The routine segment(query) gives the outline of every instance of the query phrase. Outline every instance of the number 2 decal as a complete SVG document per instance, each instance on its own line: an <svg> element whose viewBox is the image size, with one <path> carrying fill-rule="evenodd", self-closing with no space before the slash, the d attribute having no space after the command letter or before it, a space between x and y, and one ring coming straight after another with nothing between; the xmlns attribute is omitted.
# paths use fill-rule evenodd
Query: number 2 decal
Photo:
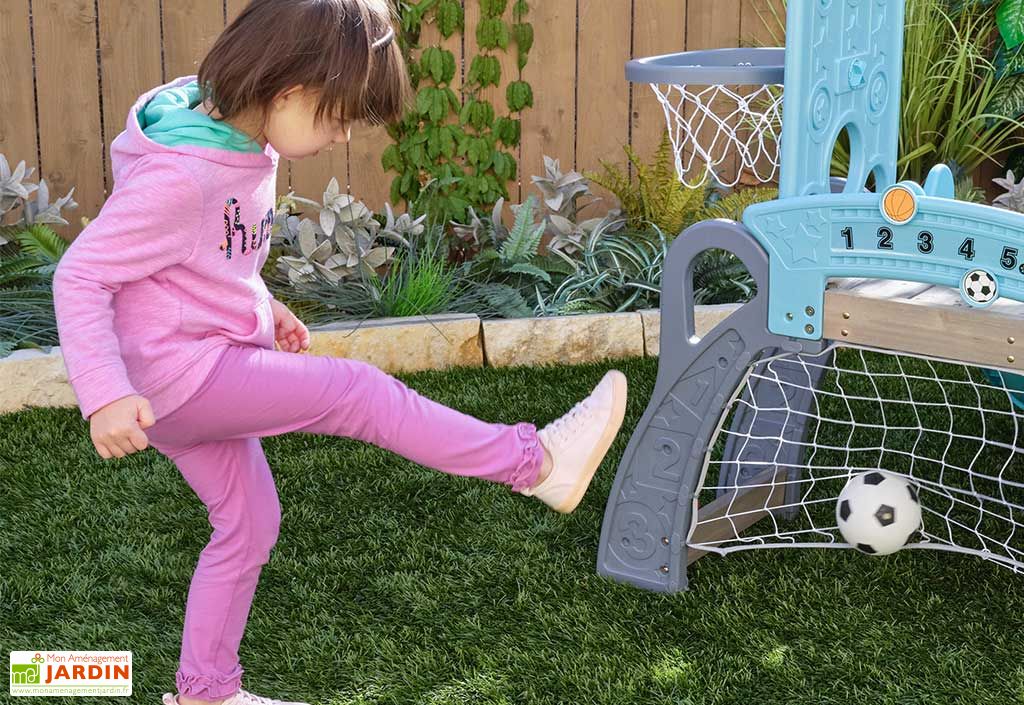
<svg viewBox="0 0 1024 705"><path fill-rule="evenodd" d="M882 249L893 250L893 233L889 228L883 227L878 230L878 235L879 241L877 245L878 249Z"/></svg>

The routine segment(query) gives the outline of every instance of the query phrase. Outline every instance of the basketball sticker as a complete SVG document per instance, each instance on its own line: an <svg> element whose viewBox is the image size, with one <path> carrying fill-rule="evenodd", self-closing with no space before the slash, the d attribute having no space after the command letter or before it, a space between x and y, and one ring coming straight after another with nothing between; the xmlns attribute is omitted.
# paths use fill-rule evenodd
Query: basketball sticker
<svg viewBox="0 0 1024 705"><path fill-rule="evenodd" d="M912 219L916 213L917 209L916 197L910 189L901 185L895 185L886 191L882 200L882 214L889 222L897 225L906 223Z"/></svg>

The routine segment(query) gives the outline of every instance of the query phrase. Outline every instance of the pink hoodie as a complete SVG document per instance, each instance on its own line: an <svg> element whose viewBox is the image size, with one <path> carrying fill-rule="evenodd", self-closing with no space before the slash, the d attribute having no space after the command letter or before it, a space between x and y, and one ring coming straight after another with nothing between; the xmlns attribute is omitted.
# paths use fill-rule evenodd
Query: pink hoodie
<svg viewBox="0 0 1024 705"><path fill-rule="evenodd" d="M141 95L129 113L125 130L110 144L114 187L97 217L81 232L61 259L53 279L54 304L63 359L84 419L106 404L135 393L149 399L156 419L166 415L186 401L201 385L223 347L235 343L274 349L274 327L269 292L259 274L268 256L275 204L278 155L269 143L261 154L187 145L174 147L159 145L142 132L136 112L161 90L190 83L196 76L184 76Z"/></svg>

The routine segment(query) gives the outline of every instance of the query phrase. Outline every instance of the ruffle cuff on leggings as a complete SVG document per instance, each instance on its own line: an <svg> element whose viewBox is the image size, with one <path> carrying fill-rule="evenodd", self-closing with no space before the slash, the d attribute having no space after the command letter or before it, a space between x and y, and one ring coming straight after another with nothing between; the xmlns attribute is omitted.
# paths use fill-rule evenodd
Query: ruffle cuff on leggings
<svg viewBox="0 0 1024 705"><path fill-rule="evenodd" d="M188 674L178 670L176 674L176 683L179 694L202 699L215 700L233 695L240 689L241 677L244 671L240 665L236 665L235 669L229 674Z"/></svg>
<svg viewBox="0 0 1024 705"><path fill-rule="evenodd" d="M521 493L523 489L530 487L537 479L543 460L543 450L540 446L536 426L528 421L516 424L517 434L523 442L523 453L520 461L510 477L510 483L512 491Z"/></svg>

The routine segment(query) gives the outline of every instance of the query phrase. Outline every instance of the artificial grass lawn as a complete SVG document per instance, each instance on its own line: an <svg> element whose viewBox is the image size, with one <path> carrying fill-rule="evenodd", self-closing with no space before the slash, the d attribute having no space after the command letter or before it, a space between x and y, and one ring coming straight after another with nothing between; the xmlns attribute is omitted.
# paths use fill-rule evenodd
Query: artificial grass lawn
<svg viewBox="0 0 1024 705"><path fill-rule="evenodd" d="M240 652L244 687L261 695L320 703L656 703L917 704L1024 702L1020 638L1024 614L1024 576L974 557L933 551L904 551L881 559L846 550L753 551L703 559L690 568L691 591L670 596L648 592L601 577L594 570L601 524L615 470L653 389L658 360L635 358L596 365L436 371L395 376L432 399L491 422L545 425L585 395L611 366L628 376L631 396L622 430L578 510L563 516L500 485L444 474L353 439L294 433L262 440L278 485L283 512L281 535L261 578ZM194 563L210 535L205 509L169 461L152 448L121 459L104 460L95 452L78 409L33 409L0 418L0 650L131 649L135 666L133 703L157 703L160 692L173 691L185 600ZM46 698L75 705L113 701L109 698Z"/></svg>

